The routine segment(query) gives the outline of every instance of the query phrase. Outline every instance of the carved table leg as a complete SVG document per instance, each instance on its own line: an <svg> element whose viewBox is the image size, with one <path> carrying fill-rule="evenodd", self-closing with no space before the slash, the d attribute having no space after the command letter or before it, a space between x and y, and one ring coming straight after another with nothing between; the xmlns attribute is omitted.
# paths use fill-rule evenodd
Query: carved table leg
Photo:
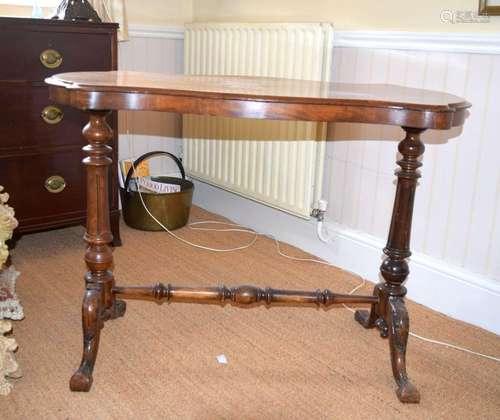
<svg viewBox="0 0 500 420"><path fill-rule="evenodd" d="M89 155L83 161L87 168L87 228L84 238L87 243L87 248L85 254L85 261L89 271L85 274L86 290L83 301L82 315L84 342L83 355L80 367L70 380L70 390L75 391L89 391L92 384L92 374L98 350L100 330L103 326L104 321L124 315L125 309L125 302L115 300L113 292L114 280L112 270L113 258L111 249L109 245L113 238L110 229L108 187L108 169L112 162L108 156L111 152L111 148L105 144L112 138L112 131L106 121L107 111L91 112L90 121L82 131L89 144L83 148Z"/></svg>
<svg viewBox="0 0 500 420"><path fill-rule="evenodd" d="M83 354L81 363L79 369L72 377L70 381L70 389L73 391L88 391L92 383L92 373L96 359L99 343L100 331L103 326L102 311L101 290L88 284L83 301L82 308L83 340Z"/></svg>
<svg viewBox="0 0 500 420"><path fill-rule="evenodd" d="M409 319L404 300L406 289L402 284L406 279L409 273L409 268L406 260L411 254L409 248L415 191L420 174L418 168L422 165L418 158L424 153L425 148L420 138L421 133L425 130L404 127L407 136L399 143L399 151L403 158L397 162L401 169L397 171L398 181L388 241L384 252L387 256L383 262L380 269L385 282L378 284L375 288L374 294L380 297L379 303L372 305L371 311L356 311L354 318L366 328L378 327L383 337L389 337L390 352L393 374L398 386L397 395L401 402L415 403L419 402L420 396L418 391L409 380L406 370L406 350L409 331Z"/></svg>

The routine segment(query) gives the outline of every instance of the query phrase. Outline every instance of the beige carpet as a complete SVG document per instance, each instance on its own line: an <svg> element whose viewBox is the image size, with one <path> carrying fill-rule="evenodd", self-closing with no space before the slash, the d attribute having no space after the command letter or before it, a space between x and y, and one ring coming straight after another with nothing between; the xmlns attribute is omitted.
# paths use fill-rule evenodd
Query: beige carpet
<svg viewBox="0 0 500 420"><path fill-rule="evenodd" d="M374 330L367 331L354 322L352 314L344 309L255 308L246 310L208 305L174 304L157 305L149 302L129 301L126 317L107 323L102 335L93 388L89 394L70 393L67 381L81 358L80 304L83 287L82 228L75 227L26 236L19 242L13 257L15 266L23 273L18 282L18 291L25 309L26 320L15 323L14 333L20 347L17 357L24 371L24 378L17 381L10 397L0 398L0 418L5 419L247 419L441 418L458 419L500 418L500 364L410 338L409 373L423 395L421 405L401 405L396 398L388 353L388 343ZM312 263L293 262L277 255L272 241L262 238L250 249L228 254L217 254L196 250L172 239L165 233L146 233L122 227L124 246L115 250L117 284L149 284L160 280L181 285L233 285L247 283L277 287L314 289L327 287L339 292L349 291L360 280L337 269ZM410 302L412 329L417 333L492 354L500 354L500 337L446 317ZM245 234L208 234L184 229L178 232L189 238L220 246L238 245ZM195 208L192 220L215 217ZM228 365L218 364L215 357L221 354L227 355ZM301 251L285 246L287 252L302 255ZM363 292L371 293L370 284Z"/></svg>

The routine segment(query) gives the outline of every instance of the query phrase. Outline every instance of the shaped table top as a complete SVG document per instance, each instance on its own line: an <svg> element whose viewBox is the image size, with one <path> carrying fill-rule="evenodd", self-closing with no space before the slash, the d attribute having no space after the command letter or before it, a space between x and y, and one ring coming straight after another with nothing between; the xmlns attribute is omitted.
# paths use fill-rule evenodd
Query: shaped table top
<svg viewBox="0 0 500 420"><path fill-rule="evenodd" d="M109 72L79 72L58 74L45 80L51 87L51 98L59 102L85 109L141 109L251 118L282 119L320 121L345 121L404 125L420 128L449 128L463 123L469 103L456 96L441 92L393 85L375 84L347 84L274 78L235 76L205 76L171 75L141 72L113 71Z"/></svg>

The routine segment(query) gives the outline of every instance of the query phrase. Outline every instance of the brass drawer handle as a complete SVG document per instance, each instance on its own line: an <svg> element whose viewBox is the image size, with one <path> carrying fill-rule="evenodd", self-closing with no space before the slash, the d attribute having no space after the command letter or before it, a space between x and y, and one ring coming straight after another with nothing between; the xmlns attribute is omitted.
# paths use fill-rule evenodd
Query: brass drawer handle
<svg viewBox="0 0 500 420"><path fill-rule="evenodd" d="M51 176L45 180L45 187L49 193L58 193L64 190L66 186L66 182L63 177L62 177L58 175L53 175L55 176Z"/></svg>
<svg viewBox="0 0 500 420"><path fill-rule="evenodd" d="M62 121L64 114L62 110L56 106L55 106L50 105L45 107L42 111L41 116L44 121L48 124L56 124Z"/></svg>
<svg viewBox="0 0 500 420"><path fill-rule="evenodd" d="M40 55L40 60L43 65L47 68L53 69L59 67L62 63L63 59L61 54L57 51L53 49L48 49L43 51Z"/></svg>

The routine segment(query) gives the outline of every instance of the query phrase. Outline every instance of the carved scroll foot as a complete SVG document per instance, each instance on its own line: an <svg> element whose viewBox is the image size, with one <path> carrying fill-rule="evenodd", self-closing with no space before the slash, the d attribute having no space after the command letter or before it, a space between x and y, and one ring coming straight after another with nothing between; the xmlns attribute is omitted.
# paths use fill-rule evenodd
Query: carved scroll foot
<svg viewBox="0 0 500 420"><path fill-rule="evenodd" d="M91 372L85 370L85 368L82 364L78 370L78 371L74 373L70 380L70 390L74 392L86 392L90 391L92 384L93 380Z"/></svg>
<svg viewBox="0 0 500 420"><path fill-rule="evenodd" d="M396 391L397 396L400 401L404 403L420 403L420 394L417 388L407 379L405 382L401 383Z"/></svg>
<svg viewBox="0 0 500 420"><path fill-rule="evenodd" d="M398 387L396 393L400 401L406 403L418 403L420 400L420 394L416 387L409 380L406 370L406 352L409 330L409 319L407 310L403 298L395 296L391 296L388 300L388 306L389 342L392 368L394 377Z"/></svg>
<svg viewBox="0 0 500 420"><path fill-rule="evenodd" d="M82 306L83 342L83 354L80 366L70 380L70 387L71 391L89 392L92 384L92 375L97 355L99 343L100 331L102 329L103 323L101 316L102 307L101 302L101 292L98 288L93 289L91 288L86 290Z"/></svg>
<svg viewBox="0 0 500 420"><path fill-rule="evenodd" d="M372 304L370 311L363 310L359 310L355 311L354 317L356 321L360 323L364 328L368 329L376 327L380 332L381 337L385 338L388 337L388 329L387 324L384 318L385 314L383 313L382 309L386 307L386 294L383 288L383 282L382 284L376 285L374 290L373 295L378 297L380 299L380 303Z"/></svg>

